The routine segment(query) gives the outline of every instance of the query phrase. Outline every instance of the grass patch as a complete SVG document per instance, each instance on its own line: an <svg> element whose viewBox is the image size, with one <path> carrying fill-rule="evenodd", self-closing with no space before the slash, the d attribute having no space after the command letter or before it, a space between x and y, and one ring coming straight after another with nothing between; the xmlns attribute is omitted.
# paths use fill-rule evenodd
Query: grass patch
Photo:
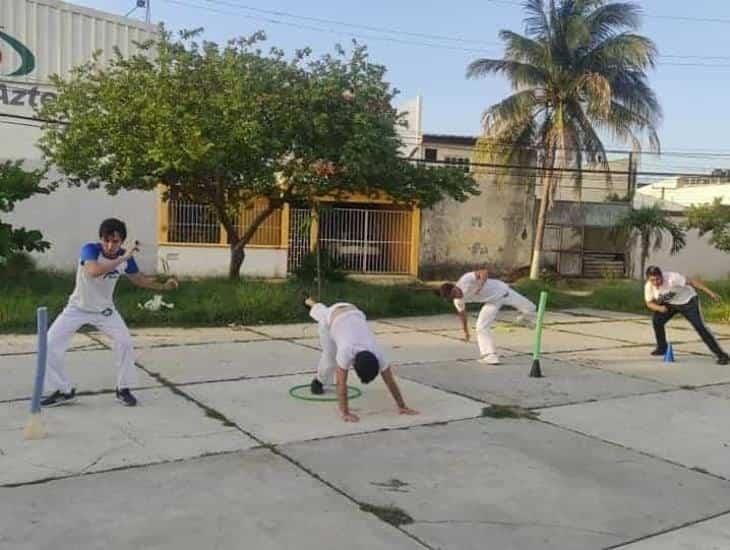
<svg viewBox="0 0 730 550"><path fill-rule="evenodd" d="M602 280L559 280L555 282L535 281L524 279L514 285L518 291L537 303L541 290L549 291L548 310L582 307L648 315L651 314L644 305L643 292L643 282L631 280ZM730 323L730 279L706 282L706 285L717 293L721 299L716 303L700 293L703 315L706 321Z"/></svg>
<svg viewBox="0 0 730 550"><path fill-rule="evenodd" d="M180 289L164 294L165 301L175 303L174 309L151 312L137 307L153 296L155 292L136 288L123 277L117 285L116 304L130 327L186 327L271 324L310 321L307 312L300 302L301 283L294 281L269 281L257 279L243 279L232 281L225 278L210 278L198 280L183 280ZM39 270L29 267L24 271L0 272L0 332L33 332L35 328L35 309L41 305L47 306L51 320L63 309L74 286L74 274ZM371 318L452 313L454 306L434 295L432 287L416 283L388 285L372 284L362 281L325 282L321 300L325 302L346 301L356 303ZM648 314L643 303L643 287L641 282L624 280L581 280L533 281L522 279L513 286L536 303L542 290L550 292L548 310L582 307ZM723 298L716 303L705 300L703 304L703 316L710 321L730 323L730 280L707 283ZM478 311L480 304L471 304L469 310ZM509 331L509 327L497 329Z"/></svg>
<svg viewBox="0 0 730 550"><path fill-rule="evenodd" d="M482 416L498 419L506 419L504 418L516 419L525 418L533 420L538 419L539 413L518 406L504 405L492 405L482 409Z"/></svg>
<svg viewBox="0 0 730 550"><path fill-rule="evenodd" d="M189 327L286 323L311 321L300 297L302 286L294 281L276 282L252 279L233 281L223 278L211 278L194 281L182 280L179 290L163 293L165 301L174 303L176 307L153 312L139 308L138 304L149 300L156 292L136 288L123 277L117 285L115 304L130 327ZM35 328L35 311L38 306L47 306L51 320L63 309L74 286L73 274L33 271L21 277L0 277L0 332L33 332ZM386 286L348 280L324 284L322 300L327 303L342 301L353 302L365 311L369 318L445 313L453 309L450 304L434 295L430 288L414 284Z"/></svg>
<svg viewBox="0 0 730 550"><path fill-rule="evenodd" d="M414 521L412 517L403 510L394 506L378 506L365 503L360 503L360 509L365 512L371 513L383 521L397 527L403 525L412 524Z"/></svg>

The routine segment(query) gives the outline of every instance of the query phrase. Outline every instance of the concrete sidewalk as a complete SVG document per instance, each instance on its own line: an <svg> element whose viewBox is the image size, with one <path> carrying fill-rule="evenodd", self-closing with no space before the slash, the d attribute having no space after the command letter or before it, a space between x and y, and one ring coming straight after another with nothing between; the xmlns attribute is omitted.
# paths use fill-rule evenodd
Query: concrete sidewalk
<svg viewBox="0 0 730 550"><path fill-rule="evenodd" d="M691 329L679 323L669 325L677 362L669 364L651 356L651 331L646 318L613 312L578 310L549 313L544 334L543 379L528 378L534 332L509 324L514 314L505 311L494 334L504 363L493 367L476 363L477 345L462 343L454 315L379 320L370 324L392 359L407 403L422 412L417 416L399 416L381 380L360 388L364 395L351 403L362 419L357 425L341 422L333 402L315 403L291 399L289 388L309 382L319 355L314 324L200 329L134 329L140 374L139 407L130 410L115 404L113 359L108 340L96 333L76 337L66 363L81 395L76 403L42 412L49 438L31 443L22 439L35 363L33 339L27 336L0 336L0 549L152 548L181 550L205 548L327 548L562 549L623 548L637 549L730 548L730 439L726 427L730 411L730 367L717 366ZM722 345L730 349L730 330L714 327Z"/></svg>

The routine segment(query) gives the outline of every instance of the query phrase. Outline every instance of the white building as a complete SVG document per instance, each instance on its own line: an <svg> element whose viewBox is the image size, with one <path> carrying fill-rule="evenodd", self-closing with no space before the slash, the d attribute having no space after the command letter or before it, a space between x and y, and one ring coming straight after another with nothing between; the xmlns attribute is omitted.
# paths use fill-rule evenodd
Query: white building
<svg viewBox="0 0 730 550"><path fill-rule="evenodd" d="M33 120L36 106L55 97L49 78L51 74L68 75L73 67L90 60L96 50L102 50L102 62L111 56L116 46L125 56L135 53L135 42L143 42L154 35L156 27L134 20L53 0L0 0L0 129L3 146L0 159L22 159L28 168L40 167L41 153L36 145L40 134L39 123ZM40 266L66 270L74 270L81 243L97 238L98 225L102 219L114 216L127 222L130 237L140 241L142 251L138 258L145 272L166 268L179 275L222 275L227 273L230 255L226 234L207 207L178 200L162 203L157 192L122 192L112 198L104 190L70 189L64 183L53 194L36 196L17 204L14 212L2 218L16 226L39 229L52 244L50 251L36 255ZM354 197L342 204L333 204L323 221L320 236L323 246L342 255L348 270L372 273L416 274L418 267L418 230L420 217L417 209L399 207L386 200L374 201L367 197ZM246 249L246 259L240 272L245 275L284 277L310 249L309 230L302 229L310 215L309 209L288 206L271 215L256 233ZM417 98L402 105L409 126L403 129L406 156L417 145L421 134L421 101ZM258 202L241 209L238 223L244 225L262 205ZM59 175L51 172L49 179Z"/></svg>
<svg viewBox="0 0 730 550"><path fill-rule="evenodd" d="M39 123L33 121L35 107L55 96L49 77L54 74L67 75L73 67L90 60L95 50L101 50L101 61L108 60L116 46L124 56L136 51L135 42L143 42L154 35L156 27L134 20L53 0L0 0L0 144L0 160L24 160L27 167L33 168L41 166L41 153L36 146L40 134ZM51 250L36 256L40 265L67 270L74 269L81 244L97 238L98 225L103 218L114 216L125 220L134 236L144 244L144 253L138 257L144 270L154 270L157 265L157 194L149 192L124 192L112 198L104 190L70 189L64 184L53 194L36 196L17 204L14 213L2 217L12 224L41 230L45 238L53 244ZM51 171L50 178L58 176Z"/></svg>
<svg viewBox="0 0 730 550"><path fill-rule="evenodd" d="M679 176L661 180L638 188L634 198L634 208L657 205L671 216L677 223L685 222L685 212L690 206L710 204L719 198L723 204L730 205L730 182L725 178L710 176L687 177ZM666 238L663 247L657 251L651 251L646 265L656 264L667 270L678 271L690 276L713 279L730 277L730 254L719 250L709 243L709 234L701 237L695 229L687 232L685 248L675 255L669 253L670 239ZM640 251L637 246L632 255L634 259L634 277L639 278L644 277L640 272Z"/></svg>

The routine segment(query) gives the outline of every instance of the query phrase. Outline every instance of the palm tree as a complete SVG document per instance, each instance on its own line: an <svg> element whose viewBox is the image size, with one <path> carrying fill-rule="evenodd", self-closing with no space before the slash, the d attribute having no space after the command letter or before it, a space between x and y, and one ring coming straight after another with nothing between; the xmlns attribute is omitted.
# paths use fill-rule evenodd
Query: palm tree
<svg viewBox="0 0 730 550"><path fill-rule="evenodd" d="M673 222L658 205L647 206L631 211L618 221L613 231L615 237L627 235L629 243L634 244L638 239L641 249L641 277L645 273L646 263L651 248L656 251L662 247L665 233L668 233L672 240L670 254L677 254L686 244L685 231L680 225Z"/></svg>
<svg viewBox="0 0 730 550"><path fill-rule="evenodd" d="M656 129L661 119L661 109L655 94L648 84L646 71L654 66L657 50L652 41L634 32L638 28L641 10L637 4L602 0L525 0L525 36L503 29L499 36L505 44L504 59L477 59L468 66L467 78L476 78L502 74L511 81L513 93L487 109L483 117L485 136L504 145L502 157L508 166L518 162L527 147L538 151L536 167L542 187L530 273L532 279L538 279L542 244L547 214L562 173L573 171L577 187L581 182L580 169L585 161L609 170L601 135L607 135L619 141L630 142L634 150L641 150L641 139L647 139L652 150L658 151L660 147Z"/></svg>

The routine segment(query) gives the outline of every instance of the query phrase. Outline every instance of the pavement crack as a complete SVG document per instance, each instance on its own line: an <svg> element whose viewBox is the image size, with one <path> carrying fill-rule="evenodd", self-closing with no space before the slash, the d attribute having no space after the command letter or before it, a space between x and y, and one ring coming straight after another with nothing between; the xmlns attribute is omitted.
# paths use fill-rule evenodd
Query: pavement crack
<svg viewBox="0 0 730 550"><path fill-rule="evenodd" d="M694 520L645 535L607 547L603 550L612 550L629 547L639 542L657 537L661 535L673 532L724 516L730 514L730 509L719 512L715 514Z"/></svg>
<svg viewBox="0 0 730 550"><path fill-rule="evenodd" d="M95 466L103 459L107 456L116 451L126 446L127 445L119 445L110 449L109 449L102 453L95 459L87 465L79 470L79 474L84 474L90 469Z"/></svg>
<svg viewBox="0 0 730 550"><path fill-rule="evenodd" d="M705 470L699 471L694 467L689 466L642 450L627 446L617 442L603 438L593 434L583 432L577 429L552 422L542 418L538 418L537 421L542 423L598 441L656 460L663 462L682 469L709 476L722 481L730 481L729 479L722 476Z"/></svg>
<svg viewBox="0 0 730 550"><path fill-rule="evenodd" d="M436 520L432 521L426 520L414 520L413 524L426 524L437 525L441 524L452 525L489 525L513 527L539 527L554 528L579 532L611 536L619 538L626 538L625 534L599 530L578 527L555 523L533 522L526 521L522 522L487 520Z"/></svg>

